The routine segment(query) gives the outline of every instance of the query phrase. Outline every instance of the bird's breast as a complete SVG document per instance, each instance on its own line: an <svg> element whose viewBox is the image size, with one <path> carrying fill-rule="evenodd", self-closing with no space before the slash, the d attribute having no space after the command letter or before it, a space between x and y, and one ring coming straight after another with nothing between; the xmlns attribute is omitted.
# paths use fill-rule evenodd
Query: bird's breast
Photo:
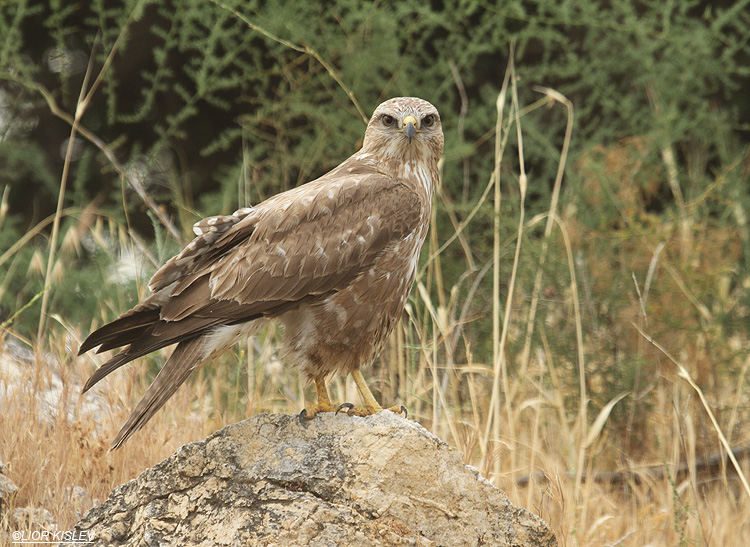
<svg viewBox="0 0 750 547"><path fill-rule="evenodd" d="M401 316L416 274L420 251L426 235L426 227L418 229L399 240L388 245L372 264L365 267L353 281L342 289L303 305L298 309L283 316L287 354L309 377L324 374L349 372L361 366L369 365L379 352Z"/></svg>

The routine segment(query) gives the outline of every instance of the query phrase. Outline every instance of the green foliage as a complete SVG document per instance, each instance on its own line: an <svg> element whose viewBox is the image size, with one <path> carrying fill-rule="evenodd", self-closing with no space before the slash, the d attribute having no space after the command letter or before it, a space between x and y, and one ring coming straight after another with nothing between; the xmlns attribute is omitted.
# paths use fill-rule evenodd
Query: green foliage
<svg viewBox="0 0 750 547"><path fill-rule="evenodd" d="M437 225L439 242L455 233L447 214L463 221L483 194L493 168L496 101L513 42L521 108L542 98L534 86L554 88L574 103L574 137L567 165L562 206L573 226L582 283L591 282L583 304L585 329L596 342L589 347L592 373L604 379L597 394L603 402L634 382L642 355L600 359L600 355L623 350L617 329L634 317L632 271L643 277L656 241L675 241L680 222L695 233L739 233L738 242L727 240L725 262L711 255L711 244L704 241L685 251L687 258L671 255L700 302L715 297L715 283L728 276L729 287L715 313L716 329L737 334L749 302L740 293L750 273L750 202L746 150L750 137L749 1L704 2L615 1L397 2L364 3L340 0L321 5L301 0L281 3L260 0L184 1L129 0L80 2L19 0L0 4L0 192L9 187L8 210L0 236L0 254L40 220L54 213L70 122L52 113L51 101L71 117L75 113L87 63L97 87L80 122L105 144L130 175L137 169L145 175L145 189L188 236L190 224L203 215L226 213L317 177L355 151L362 139L364 119L382 99L399 95L419 95L439 106L446 134L444 177ZM103 215L157 246L159 261L176 248L150 219L145 205L96 144L79 134L64 206ZM567 120L564 108L533 109L521 118L529 186L527 219L548 209ZM107 262L124 247L115 234L109 249L59 257L67 275L51 287L53 304L76 323L96 315L106 297ZM442 259L444 283L467 295L467 263L476 265L469 278L492 259L493 209L489 199L463 234L468 251L453 243ZM543 301L538 322L557 325L550 336L575 381L573 320L559 309L567 300L568 267L563 251L549 256L544 273L550 298ZM35 254L28 245L0 267L0 301L6 318L42 291L44 279L27 275ZM516 134L512 134L502 165L503 278L509 277L518 209ZM491 356L490 275L479 286L470 316L488 317L472 324L470 339L478 360ZM522 259L519 289L524 297L532 291L542 242L534 228ZM679 328L693 332L714 332L694 317L681 316ZM24 332L33 332L36 305L23 313ZM110 300L108 316L126 307L121 294ZM670 288L653 300L668 311ZM46 264L48 238L36 240ZM511 351L519 352L524 340L510 339ZM706 263L721 264L722 272L708 271Z"/></svg>
<svg viewBox="0 0 750 547"><path fill-rule="evenodd" d="M686 155L700 147L704 159L686 191L699 191L714 167L731 163L739 153L728 134L747 130L747 120L738 121L742 102L731 99L747 88L748 2L738 1L721 10L695 0L673 4L617 1L606 7L596 2L516 2L497 7L470 2L427 5L407 2L362 3L340 0L321 13L320 7L300 0L281 4L232 0L226 3L137 1L105 2L98 0L87 6L56 1L45 7L19 1L17 9L3 8L1 26L7 30L0 57L6 90L18 81L43 83L68 113L74 111L86 58L96 43L94 71L99 71L115 47L114 63L104 72L101 87L82 122L107 142L118 142L118 157L126 163L140 147L148 159L166 148L182 160L181 171L194 177L190 190L172 180L174 193L232 192L237 182L225 179L223 166L244 162L256 173L253 200L311 179L350 154L363 129L361 116L327 67L343 82L367 114L383 99L400 93L424 96L442 108L447 134L446 187L453 196L476 200L483 186L472 179L463 192L463 159L469 161L471 174L487 173L492 164L491 143L472 147L492 127L495 100L511 41L515 40L523 103L538 99L531 84L553 87L574 101L576 117L574 155L596 143L612 143L625 136L653 134L661 144L684 146ZM523 120L533 183L532 207L543 209L555 171L565 117L559 112L536 111ZM468 110L458 135L459 92L448 63L454 65L468 96ZM55 126L38 95L31 94L39 116ZM64 68L51 72L50 55ZM64 127L58 127L58 144L64 137ZM120 186L115 176L104 185ZM181 195L178 204L196 197ZM238 15L262 31L252 30ZM47 39L32 41L41 32Z"/></svg>

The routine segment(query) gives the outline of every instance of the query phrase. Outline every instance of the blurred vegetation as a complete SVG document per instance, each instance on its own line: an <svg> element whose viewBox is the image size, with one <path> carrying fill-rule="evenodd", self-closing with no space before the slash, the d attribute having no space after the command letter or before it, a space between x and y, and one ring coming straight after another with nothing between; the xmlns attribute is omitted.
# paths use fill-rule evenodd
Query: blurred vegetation
<svg viewBox="0 0 750 547"><path fill-rule="evenodd" d="M228 212L321 175L354 152L361 142L365 119L380 101L399 94L428 98L441 111L446 135L445 164L436 226L438 243L447 240L475 205L487 186L494 164L496 101L513 41L520 103L527 106L542 98L535 85L555 89L573 102L575 121L559 213L570 232L580 290L591 396L602 404L626 389L640 394L659 371L658 361L631 327L638 322L694 366L703 386L738 374L747 350L750 301L750 152L750 1L551 1L375 2L331 1L325 10L313 2L95 0L84 2L16 0L0 5L0 321L13 317L14 333L32 339L39 319L40 301L26 307L44 289L50 230L74 116L88 65L92 71L86 89L96 86L79 122L98 142L78 131L71 153L58 256L49 284L51 313L84 332L132 305L153 269L179 247L159 218L170 218L185 241L199 217ZM534 108L522 117L524 157L529 179L527 219L548 210L567 120L565 108ZM544 264L543 298L537 319L575 386L575 333L571 316L567 259L560 239ZM453 287L465 298L480 269L492 259L493 205L488 199L463 234L467 245L451 244L442 257L441 286L428 286L437 301ZM485 276L469 302L462 344L453 359L491 359L491 276ZM502 164L502 269L510 275L518 210L518 154L507 152ZM543 243L539 224L528 228L514 303L521 332ZM134 276L123 272L133 245L127 233L136 236L149 260ZM522 333L510 334L509 353L517 356L525 341ZM157 207L150 207L139 197L140 184ZM638 415L632 408L623 418L631 426ZM12 246L31 231L34 237L16 249ZM119 173L103 144L124 169Z"/></svg>

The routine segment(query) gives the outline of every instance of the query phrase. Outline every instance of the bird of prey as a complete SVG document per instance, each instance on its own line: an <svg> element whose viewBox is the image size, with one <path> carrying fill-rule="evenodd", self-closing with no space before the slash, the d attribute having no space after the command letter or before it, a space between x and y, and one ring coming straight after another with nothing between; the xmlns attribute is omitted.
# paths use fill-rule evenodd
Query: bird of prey
<svg viewBox="0 0 750 547"><path fill-rule="evenodd" d="M157 271L148 284L152 294L118 319L94 331L81 345L79 355L98 346L98 352L119 348L123 349L94 372L83 388L84 393L111 372L134 359L176 343L176 347L113 442L112 449L117 448L148 421L190 374L251 334L267 319L277 319L283 324L284 357L299 368L302 375L316 384L317 402L301 411L301 419L311 419L319 412L339 411L344 406L349 414L364 416L382 410L363 379L360 368L372 363L398 321L415 278L420 252L428 231L432 202L444 140L439 113L433 105L419 98L403 97L386 100L375 110L367 126L361 149L333 170L315 180L228 215L205 218L194 225L195 239ZM352 374L365 406L331 404L325 380L333 374ZM404 407L391 407L399 413Z"/></svg>

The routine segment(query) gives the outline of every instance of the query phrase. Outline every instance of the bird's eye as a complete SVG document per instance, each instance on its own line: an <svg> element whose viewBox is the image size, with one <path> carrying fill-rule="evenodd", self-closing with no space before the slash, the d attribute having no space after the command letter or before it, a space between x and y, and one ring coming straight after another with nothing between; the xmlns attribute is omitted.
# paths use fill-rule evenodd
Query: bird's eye
<svg viewBox="0 0 750 547"><path fill-rule="evenodd" d="M432 115L426 115L422 120L421 126L426 127L430 127L434 125L435 121L435 117Z"/></svg>
<svg viewBox="0 0 750 547"><path fill-rule="evenodd" d="M391 126L395 123L395 119L391 116L386 114L382 116L382 120L383 124L387 126Z"/></svg>

